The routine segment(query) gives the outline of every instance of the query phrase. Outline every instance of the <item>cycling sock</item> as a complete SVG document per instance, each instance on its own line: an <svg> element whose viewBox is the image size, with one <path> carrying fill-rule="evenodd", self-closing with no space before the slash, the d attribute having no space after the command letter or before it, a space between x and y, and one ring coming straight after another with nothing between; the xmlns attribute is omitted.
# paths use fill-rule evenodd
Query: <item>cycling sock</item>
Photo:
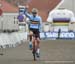
<svg viewBox="0 0 75 64"><path fill-rule="evenodd" d="M32 45L32 42L30 40L29 45Z"/></svg>
<svg viewBox="0 0 75 64"><path fill-rule="evenodd" d="M32 49L32 42L30 40L29 44L29 48Z"/></svg>
<svg viewBox="0 0 75 64"><path fill-rule="evenodd" d="M40 53L40 49L38 47L37 51L38 55Z"/></svg>

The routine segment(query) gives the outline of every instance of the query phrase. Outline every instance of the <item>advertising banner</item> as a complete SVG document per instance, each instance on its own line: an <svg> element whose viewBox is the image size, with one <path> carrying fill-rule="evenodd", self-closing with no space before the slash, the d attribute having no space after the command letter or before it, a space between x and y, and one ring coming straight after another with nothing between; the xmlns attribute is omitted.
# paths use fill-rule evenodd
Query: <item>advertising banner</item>
<svg viewBox="0 0 75 64"><path fill-rule="evenodd" d="M57 38L62 39L75 39L75 33L73 32L59 32L61 33L55 32L41 32L40 34L40 38L43 39L43 38L46 39L53 39L51 38L59 39Z"/></svg>

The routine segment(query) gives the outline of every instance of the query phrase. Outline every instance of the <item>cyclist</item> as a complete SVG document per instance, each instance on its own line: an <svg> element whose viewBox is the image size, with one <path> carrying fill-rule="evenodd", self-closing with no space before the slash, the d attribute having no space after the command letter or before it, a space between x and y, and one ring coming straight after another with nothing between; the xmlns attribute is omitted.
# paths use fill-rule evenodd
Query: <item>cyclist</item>
<svg viewBox="0 0 75 64"><path fill-rule="evenodd" d="M28 8L27 6L25 9L25 15L29 18L30 22L29 26L30 34L30 40L34 46L35 40L36 38L37 42L36 44L37 50L36 51L37 57L39 57L40 51L40 46L39 48L40 40L40 31L42 31L42 19L38 14L38 10L35 8L32 9L32 13L30 15L27 10ZM32 37L33 34L33 39Z"/></svg>

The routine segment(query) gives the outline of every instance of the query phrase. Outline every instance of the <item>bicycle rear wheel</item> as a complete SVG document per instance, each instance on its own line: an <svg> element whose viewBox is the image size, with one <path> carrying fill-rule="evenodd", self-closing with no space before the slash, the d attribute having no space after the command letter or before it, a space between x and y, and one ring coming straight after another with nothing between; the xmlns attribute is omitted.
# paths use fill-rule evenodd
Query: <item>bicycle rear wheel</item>
<svg viewBox="0 0 75 64"><path fill-rule="evenodd" d="M36 60L36 48L35 43L34 41L33 48L33 56L35 62Z"/></svg>

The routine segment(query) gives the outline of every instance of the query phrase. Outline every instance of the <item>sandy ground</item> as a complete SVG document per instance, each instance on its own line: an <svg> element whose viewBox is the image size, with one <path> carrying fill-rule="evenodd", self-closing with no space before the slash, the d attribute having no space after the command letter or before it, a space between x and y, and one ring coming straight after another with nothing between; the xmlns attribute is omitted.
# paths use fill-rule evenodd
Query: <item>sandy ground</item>
<svg viewBox="0 0 75 64"><path fill-rule="evenodd" d="M40 49L40 55L41 55L39 60L38 58L38 60L34 62L33 59L32 53L29 49L28 46L28 42L26 42L20 45L15 48L8 48L3 50L4 55L2 57L0 54L0 64L75 64L75 40L52 40L54 41L50 40L45 40L41 41L40 47L41 51ZM1 54L1 49L0 52Z"/></svg>

